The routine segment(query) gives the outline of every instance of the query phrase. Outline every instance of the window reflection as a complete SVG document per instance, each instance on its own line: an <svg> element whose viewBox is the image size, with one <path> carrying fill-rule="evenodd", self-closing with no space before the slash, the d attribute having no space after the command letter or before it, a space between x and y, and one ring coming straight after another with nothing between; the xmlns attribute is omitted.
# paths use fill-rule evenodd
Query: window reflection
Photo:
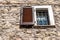
<svg viewBox="0 0 60 40"><path fill-rule="evenodd" d="M48 18L49 20L48 15L48 10L38 10L36 11L37 19L37 24L40 25L48 25L49 23L49 22Z"/></svg>

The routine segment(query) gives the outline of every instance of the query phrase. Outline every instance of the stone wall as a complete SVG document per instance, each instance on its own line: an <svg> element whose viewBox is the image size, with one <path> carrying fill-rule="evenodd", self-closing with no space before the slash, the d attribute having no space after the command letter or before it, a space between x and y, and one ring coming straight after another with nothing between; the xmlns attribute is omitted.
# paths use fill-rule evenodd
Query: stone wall
<svg viewBox="0 0 60 40"><path fill-rule="evenodd" d="M60 0L0 0L0 40L60 40ZM43 29L39 28L40 29L36 28L29 28L31 29L25 28L20 28L20 15L21 11L20 11L23 6L33 6L34 5L51 5L53 9L55 22L56 26L55 24L55 28L47 28Z"/></svg>

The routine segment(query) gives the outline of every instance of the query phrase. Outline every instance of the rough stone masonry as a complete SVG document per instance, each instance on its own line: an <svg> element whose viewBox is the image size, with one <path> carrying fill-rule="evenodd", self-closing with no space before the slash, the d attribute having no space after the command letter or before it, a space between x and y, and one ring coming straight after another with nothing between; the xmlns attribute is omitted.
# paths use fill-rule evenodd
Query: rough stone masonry
<svg viewBox="0 0 60 40"><path fill-rule="evenodd" d="M60 40L60 0L0 0L0 40ZM20 17L21 11L19 11L23 9L20 9L24 6L33 6L34 5L51 5L53 9L55 22L55 28L47 28L43 29L39 28L40 29L36 28L38 29L33 28L27 29L29 28L25 29L27 28L20 28Z"/></svg>

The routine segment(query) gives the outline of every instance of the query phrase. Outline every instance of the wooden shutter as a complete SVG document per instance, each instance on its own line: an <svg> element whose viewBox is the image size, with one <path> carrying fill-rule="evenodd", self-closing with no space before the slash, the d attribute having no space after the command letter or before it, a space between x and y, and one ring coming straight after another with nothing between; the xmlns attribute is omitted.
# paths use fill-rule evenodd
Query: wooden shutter
<svg viewBox="0 0 60 40"><path fill-rule="evenodd" d="M26 7L28 8L23 8L23 15L22 20L22 24L28 25L29 23L29 25L33 24L33 20L32 9L31 7Z"/></svg>

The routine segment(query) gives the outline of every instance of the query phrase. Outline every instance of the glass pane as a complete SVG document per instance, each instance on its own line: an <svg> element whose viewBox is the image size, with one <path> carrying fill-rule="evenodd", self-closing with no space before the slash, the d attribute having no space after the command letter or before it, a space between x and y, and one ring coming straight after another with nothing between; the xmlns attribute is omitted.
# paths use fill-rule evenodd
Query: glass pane
<svg viewBox="0 0 60 40"><path fill-rule="evenodd" d="M49 21L48 18L49 20L48 15L48 10L36 10L37 21L37 25L48 25L49 23Z"/></svg>

